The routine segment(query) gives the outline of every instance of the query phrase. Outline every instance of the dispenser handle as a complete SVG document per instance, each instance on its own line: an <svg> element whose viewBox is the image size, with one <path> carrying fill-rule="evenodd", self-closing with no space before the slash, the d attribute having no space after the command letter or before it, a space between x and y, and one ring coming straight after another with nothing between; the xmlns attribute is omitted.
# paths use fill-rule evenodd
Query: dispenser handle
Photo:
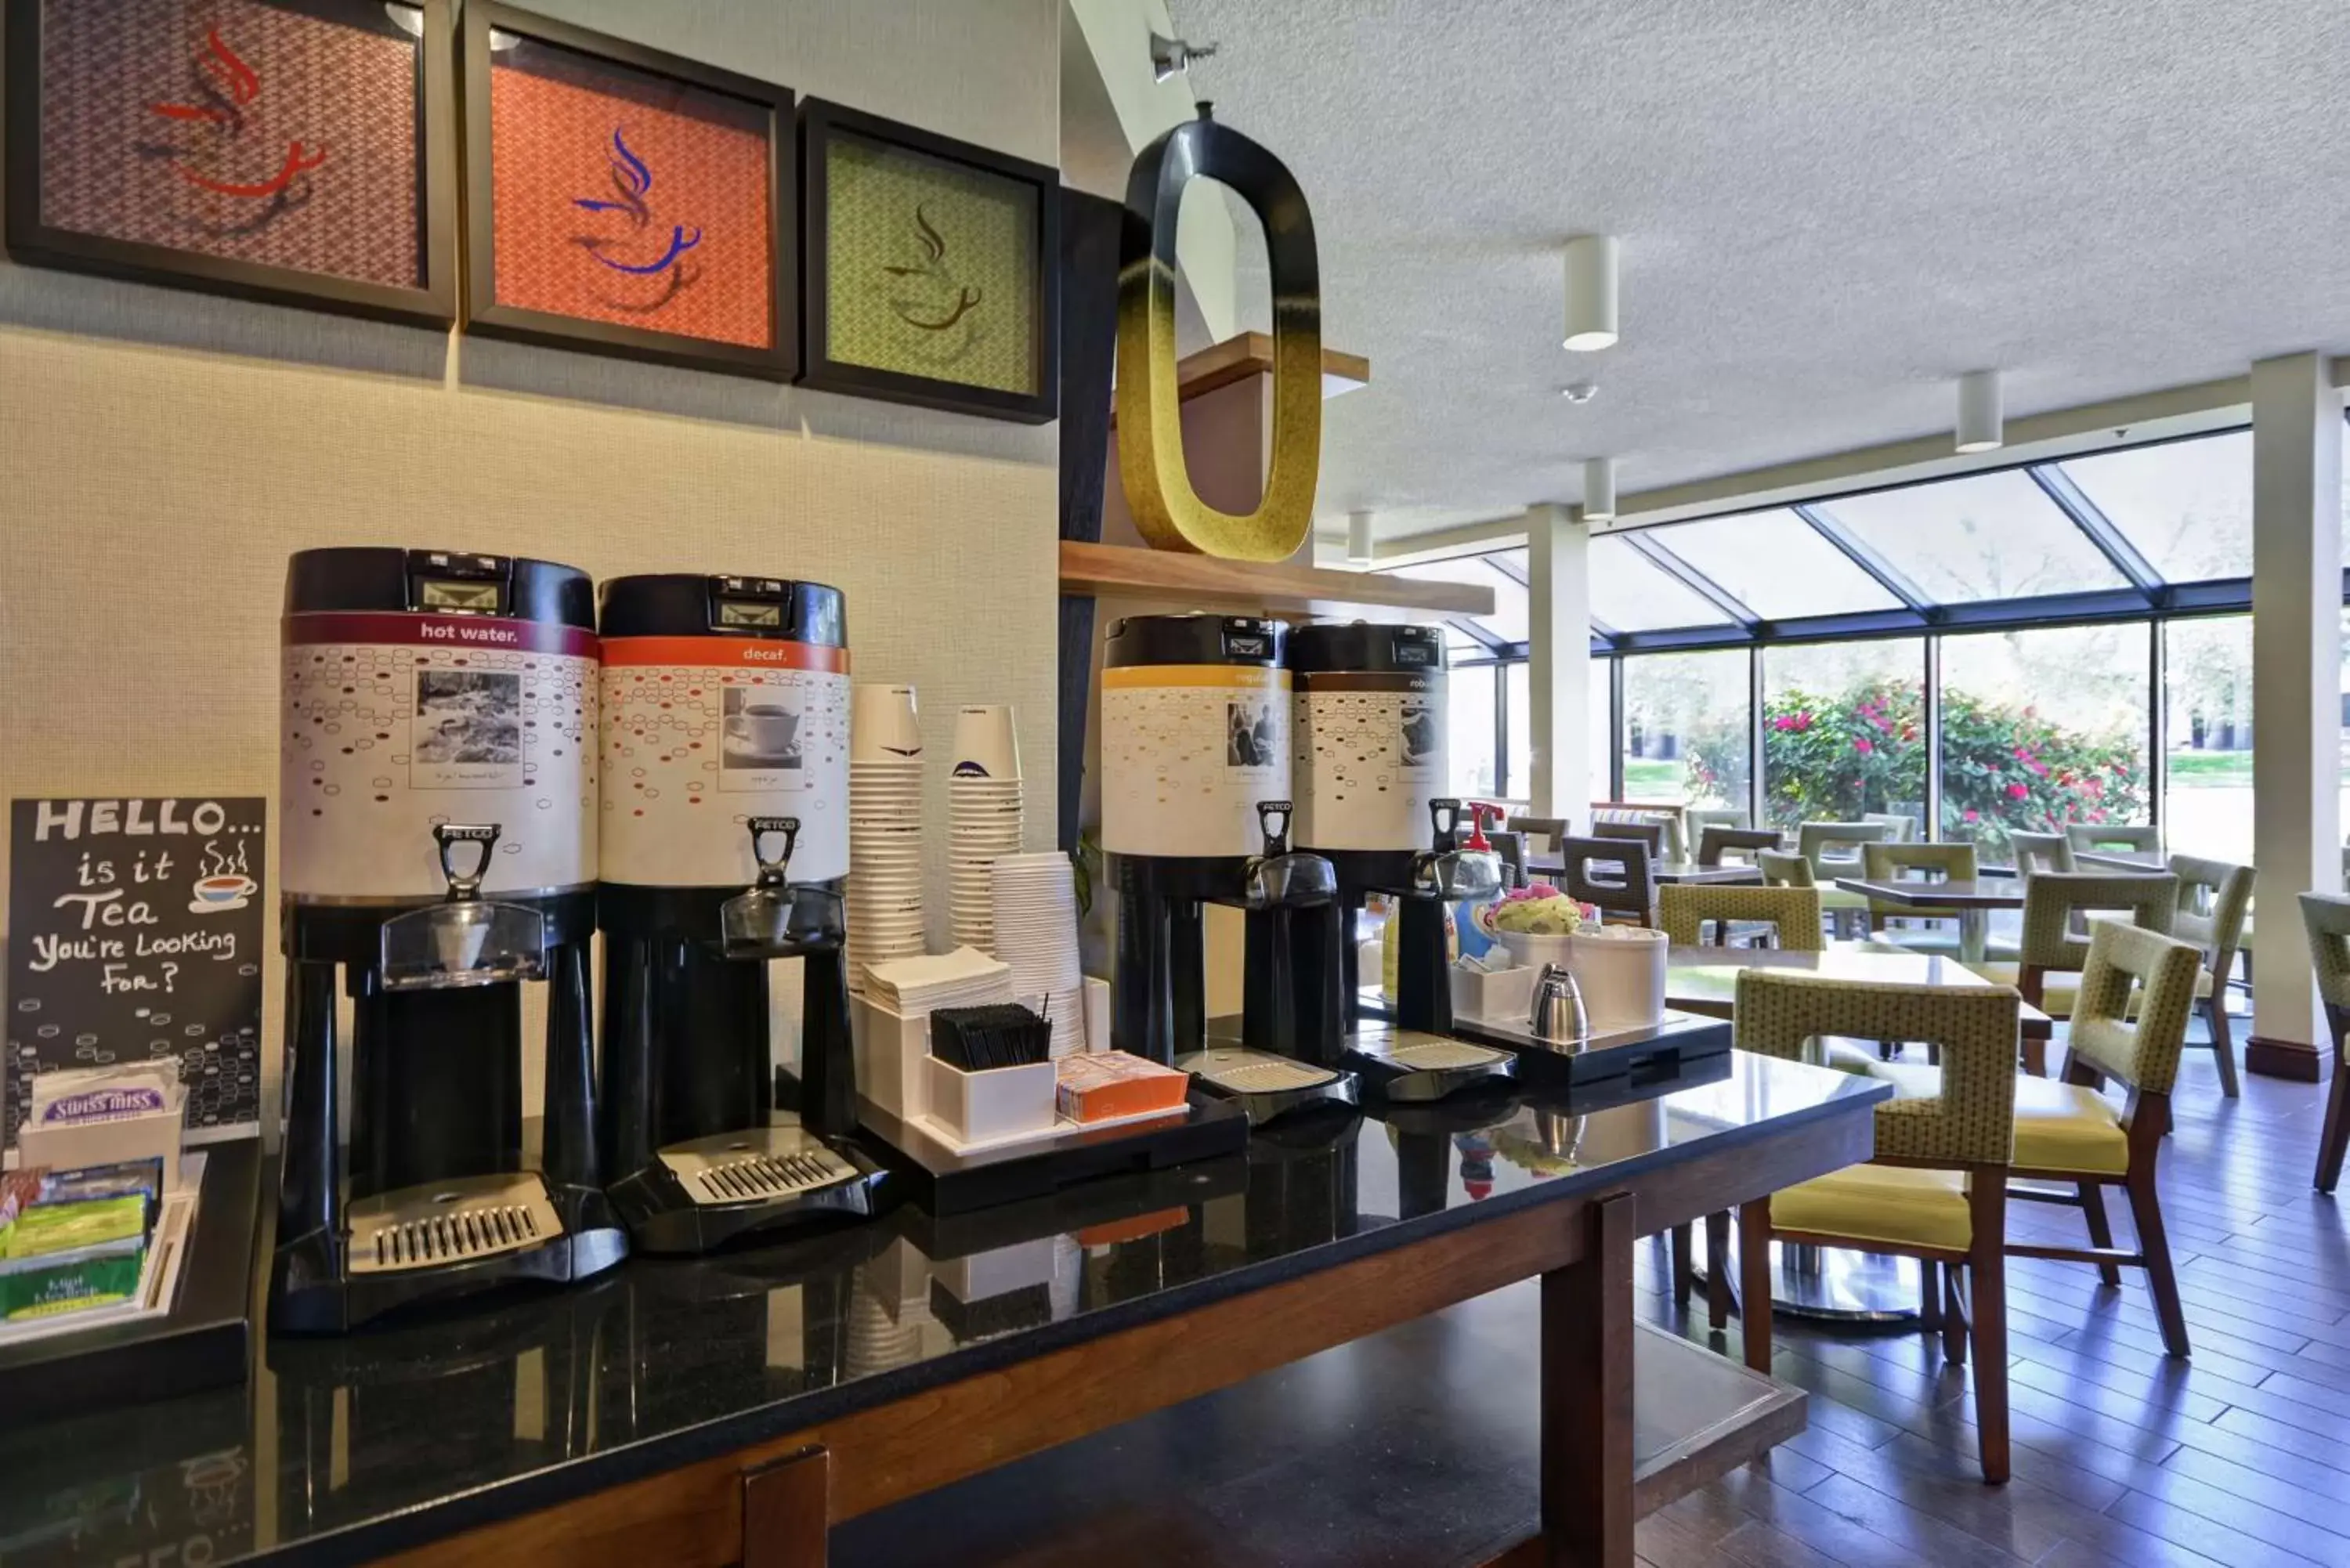
<svg viewBox="0 0 2350 1568"><path fill-rule="evenodd" d="M1285 799L1258 802L1257 809L1263 838L1263 857L1268 857L1287 854L1289 850L1288 837L1294 808L1293 802Z"/></svg>
<svg viewBox="0 0 2350 1568"><path fill-rule="evenodd" d="M502 828L499 824L463 825L442 823L432 827L442 869L448 884L447 902L457 903L477 901ZM458 846L469 844L478 846L478 853L470 870L460 872L455 862Z"/></svg>
<svg viewBox="0 0 2350 1568"><path fill-rule="evenodd" d="M754 816L747 821L754 857L757 865L756 886L772 888L788 886L787 867L795 849L801 821L795 817L775 816ZM772 836L780 836L784 842L781 856L770 858L766 852L766 841Z"/></svg>
<svg viewBox="0 0 2350 1568"><path fill-rule="evenodd" d="M1459 830L1463 804L1459 797L1439 797L1429 802L1432 837L1431 849L1440 853L1453 848Z"/></svg>

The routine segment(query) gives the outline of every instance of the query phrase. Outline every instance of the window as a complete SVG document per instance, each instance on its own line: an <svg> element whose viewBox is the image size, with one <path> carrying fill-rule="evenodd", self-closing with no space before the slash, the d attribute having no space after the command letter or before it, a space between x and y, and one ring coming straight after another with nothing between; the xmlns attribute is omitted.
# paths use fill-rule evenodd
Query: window
<svg viewBox="0 0 2350 1568"><path fill-rule="evenodd" d="M2174 621L2165 628L2166 776L2162 809L2166 844L2178 852L2251 865L2253 848L2251 635L2250 616Z"/></svg>
<svg viewBox="0 0 2350 1568"><path fill-rule="evenodd" d="M1624 795L1626 799L1712 806L1743 806L1748 801L1750 740L1750 655L1742 650L1626 656L1624 659Z"/></svg>
<svg viewBox="0 0 2350 1568"><path fill-rule="evenodd" d="M1865 813L1902 813L1924 823L1927 771L1922 704L1923 644L1918 639L1769 648L1763 651L1764 710L1762 727L1766 824L1789 829L1804 821L1858 821Z"/></svg>
<svg viewBox="0 0 2350 1568"><path fill-rule="evenodd" d="M2251 439L2249 432L2235 433L2116 452L2064 462L2060 469L2167 580L2181 582L2246 576L2251 570Z"/></svg>
<svg viewBox="0 0 2350 1568"><path fill-rule="evenodd" d="M1600 537L1589 541L1590 614L1595 620L1617 630L1643 630L1690 626L1728 624L1729 618L1711 603L1647 559L1623 539Z"/></svg>
<svg viewBox="0 0 2350 1568"><path fill-rule="evenodd" d="M2007 863L2011 831L2059 832L2069 823L2143 823L2148 816L2147 801L2150 625L2129 623L1946 637L1941 643L1941 755L1943 836L1977 843L1987 863Z"/></svg>
<svg viewBox="0 0 2350 1568"><path fill-rule="evenodd" d="M1453 624L1461 634L1490 649L1493 644L1521 644L1530 638L1527 589L1523 579L1523 549L1493 557L1473 556L1419 564L1388 574L1423 580L1462 584L1492 589L1495 597L1495 611L1489 616L1461 618ZM1515 576L1492 562L1512 557L1521 564Z"/></svg>
<svg viewBox="0 0 2350 1568"><path fill-rule="evenodd" d="M1504 699L1506 706L1507 768L1501 787L1510 799L1527 800L1532 791L1530 669L1523 661L1503 666Z"/></svg>
<svg viewBox="0 0 2350 1568"><path fill-rule="evenodd" d="M1647 535L1758 615L1770 619L1902 607L1899 600L1793 511L1774 510L1656 529Z"/></svg>
<svg viewBox="0 0 2350 1568"><path fill-rule="evenodd" d="M1615 725L1612 711L1612 659L1594 655L1589 662L1589 691L1588 775L1591 799L1612 798L1611 767Z"/></svg>
<svg viewBox="0 0 2350 1568"><path fill-rule="evenodd" d="M1489 797L1499 792L1496 775L1497 713L1495 703L1495 666L1489 664L1451 669L1447 694L1449 793L1462 797Z"/></svg>
<svg viewBox="0 0 2350 1568"><path fill-rule="evenodd" d="M2112 563L2024 472L2010 470L1842 498L1819 509L1908 577L1930 602L1973 602L2128 587Z"/></svg>

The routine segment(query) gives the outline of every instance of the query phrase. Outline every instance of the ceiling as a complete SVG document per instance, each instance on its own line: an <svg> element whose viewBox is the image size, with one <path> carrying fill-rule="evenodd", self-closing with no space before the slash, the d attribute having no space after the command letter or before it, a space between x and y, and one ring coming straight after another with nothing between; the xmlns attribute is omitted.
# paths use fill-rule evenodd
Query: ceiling
<svg viewBox="0 0 2350 1568"><path fill-rule="evenodd" d="M1191 74L1195 93L1289 164L1310 198L1319 243L1326 342L1371 358L1373 385L1327 405L1319 514L1371 509L1380 540L1580 497L1579 459L1616 454L1627 493L1948 430L1958 373L1984 366L2004 370L2009 418L2230 376L2269 354L2350 349L2350 170L2339 113L2350 83L2350 5L2337 0L1169 0L1179 31L1221 49ZM1599 355L1561 350L1561 244L1581 231L1621 236L1623 341ZM1586 379L1601 389L1587 406L1569 406L1559 389Z"/></svg>

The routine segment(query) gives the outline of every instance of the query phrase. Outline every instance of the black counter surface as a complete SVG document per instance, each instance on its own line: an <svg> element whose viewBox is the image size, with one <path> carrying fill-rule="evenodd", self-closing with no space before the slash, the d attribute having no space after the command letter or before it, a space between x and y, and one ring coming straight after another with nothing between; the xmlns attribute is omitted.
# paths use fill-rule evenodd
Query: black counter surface
<svg viewBox="0 0 2350 1568"><path fill-rule="evenodd" d="M1347 1116L1260 1129L1246 1156L1094 1184L1031 1203L941 1220L916 1210L769 1248L692 1262L632 1261L605 1280L337 1340L268 1340L250 1386L26 1428L0 1415L0 1562L11 1568L96 1563L353 1563L782 1435L939 1385L1502 1214L1583 1193L1884 1098L1887 1086L1850 1075L1733 1053L1646 1097L1588 1111L1518 1088L1439 1115Z"/></svg>

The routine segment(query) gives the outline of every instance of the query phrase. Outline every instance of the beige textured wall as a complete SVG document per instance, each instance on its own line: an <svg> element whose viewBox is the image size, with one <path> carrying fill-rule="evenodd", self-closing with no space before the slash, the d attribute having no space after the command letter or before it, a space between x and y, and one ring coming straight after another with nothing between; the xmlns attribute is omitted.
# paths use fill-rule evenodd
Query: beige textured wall
<svg viewBox="0 0 2350 1568"><path fill-rule="evenodd" d="M937 742L960 701L1018 704L1032 847L1053 843L1057 432L655 368L0 265L0 794L275 794L276 628L286 555L301 546L398 543L538 556L607 576L646 570L710 570L814 577L846 590L856 674L917 684ZM548 13L1050 164L1057 160L1060 43L1056 0L539 0ZM931 870L944 937L944 779L932 779ZM271 962L268 1056L275 1063L279 969Z"/></svg>

